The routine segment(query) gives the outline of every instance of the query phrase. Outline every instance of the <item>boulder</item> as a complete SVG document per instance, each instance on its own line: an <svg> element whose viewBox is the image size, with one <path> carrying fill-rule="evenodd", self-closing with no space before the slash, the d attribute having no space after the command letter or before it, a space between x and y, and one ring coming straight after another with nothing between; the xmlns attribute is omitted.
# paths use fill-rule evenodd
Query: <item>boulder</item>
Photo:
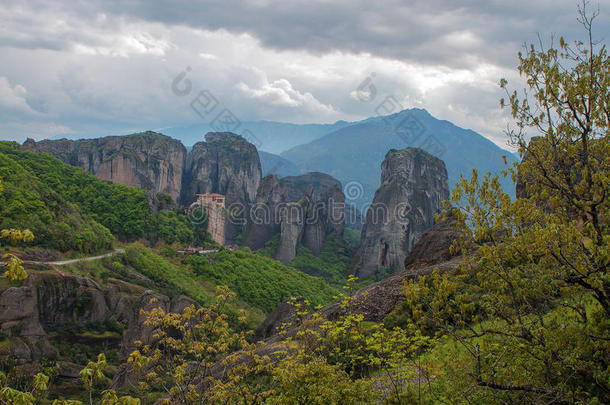
<svg viewBox="0 0 610 405"><path fill-rule="evenodd" d="M260 339L265 339L275 335L285 326L290 325L294 326L294 324L297 319L297 308L301 308L306 305L305 299L302 297L293 297L295 298L290 298L282 302L263 322L256 331L255 336Z"/></svg>
<svg viewBox="0 0 610 405"><path fill-rule="evenodd" d="M422 233L417 243L415 244L404 262L406 272L415 271L420 267L432 265L447 261L459 254L459 250L451 254L450 248L454 241L459 240L462 233L457 227L457 220L453 217L448 217L446 220L436 224Z"/></svg>

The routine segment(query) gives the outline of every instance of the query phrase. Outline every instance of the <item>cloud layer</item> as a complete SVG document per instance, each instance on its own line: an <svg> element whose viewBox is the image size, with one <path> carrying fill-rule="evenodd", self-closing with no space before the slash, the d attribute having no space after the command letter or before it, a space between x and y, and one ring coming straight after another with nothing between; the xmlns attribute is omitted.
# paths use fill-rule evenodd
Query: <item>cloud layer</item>
<svg viewBox="0 0 610 405"><path fill-rule="evenodd" d="M524 43L537 40L537 33L548 39L551 33L579 39L582 33L576 19L576 2L572 0L461 1L445 0L371 2L356 0L313 1L231 0L221 2L92 0L87 2L30 0L26 2L0 1L0 138L22 141L27 137L43 138L69 134L91 136L197 123L200 118L188 107L193 95L204 88L242 120L266 119L290 122L332 122L339 119L356 119L375 115L376 100L362 100L356 90L368 78L380 97L392 94L406 107L425 107L435 116L475 130L502 145L507 118L497 107L501 94L496 83L504 76L518 83L515 70L516 54ZM183 71L193 87L192 95L180 97L170 90L173 79ZM595 35L604 41L610 33L609 10L602 7Z"/></svg>

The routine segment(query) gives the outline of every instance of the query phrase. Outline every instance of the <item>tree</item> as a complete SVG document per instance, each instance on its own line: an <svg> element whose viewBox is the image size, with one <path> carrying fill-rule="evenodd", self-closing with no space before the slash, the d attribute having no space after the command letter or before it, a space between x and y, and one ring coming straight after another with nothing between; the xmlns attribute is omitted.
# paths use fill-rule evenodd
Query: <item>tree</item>
<svg viewBox="0 0 610 405"><path fill-rule="evenodd" d="M89 393L89 401L90 405L93 405L93 388L95 383L100 382L106 380L106 376L104 375L104 371L107 367L107 363L105 355L101 352L98 357L96 362L90 361L88 363L79 373L81 377L82 382L85 384L86 388Z"/></svg>
<svg viewBox="0 0 610 405"><path fill-rule="evenodd" d="M528 91L508 93L508 101L501 100L502 106L509 106L517 128L508 132L509 139L519 150L524 162L504 172L523 185L520 198L514 201L502 191L497 177L486 176L481 180L475 170L470 181L462 178L452 193L453 211L468 237L459 244L464 254L464 264L457 275L434 276L443 289L430 289L432 277L424 278L406 285L407 297L413 302L431 303L416 314L417 321L448 335L462 348L459 356L468 370L451 375L453 395L463 395L469 402L543 403L560 402L610 403L610 279L608 273L610 262L610 141L610 64L605 46L593 41L593 23L598 13L588 13L584 2L579 9L580 21L585 29L587 41L570 44L561 37L558 48L532 45L519 57L519 71L526 80ZM535 141L527 142L532 134L539 136ZM500 87L507 89L508 82L503 79Z"/></svg>
<svg viewBox="0 0 610 405"><path fill-rule="evenodd" d="M253 352L256 346L246 341L246 332L234 332L230 330L223 306L236 296L225 287L217 287L216 303L206 308L192 305L184 309L182 313L165 312L160 306L142 314L146 316L146 325L154 329L153 341L149 343L135 342L140 348L131 354L128 361L133 371L140 379L139 387L140 391L150 390L163 393L164 397L159 403L196 404L200 403L219 402L234 395L242 395L247 403L258 403L253 399L258 396L252 389L252 385L243 384L245 377L256 373L259 365L263 368L269 363ZM212 366L224 361L223 372L214 371ZM252 361L241 361L245 355Z"/></svg>
<svg viewBox="0 0 610 405"><path fill-rule="evenodd" d="M143 313L147 318L146 325L153 328L152 343L137 342L139 348L131 354L128 362L139 380L138 388L141 393L149 391L163 393L159 403L199 404L245 403L250 404L324 404L328 403L345 404L378 403L379 397L375 384L388 389L385 399L399 402L414 398L411 381L416 372L404 358L405 353L416 354L432 340L416 333L410 334L399 329L388 330L377 324L365 325L361 316L349 313L352 297L343 295L343 304L348 313L333 321L327 321L309 311L309 305L294 304L299 317L308 320L295 325L296 331L294 338L288 338L281 344L253 344L246 341L247 333L231 331L224 315L220 312L222 304L235 295L225 287L219 287L218 304L207 308L190 306L181 313L169 313L158 307Z"/></svg>

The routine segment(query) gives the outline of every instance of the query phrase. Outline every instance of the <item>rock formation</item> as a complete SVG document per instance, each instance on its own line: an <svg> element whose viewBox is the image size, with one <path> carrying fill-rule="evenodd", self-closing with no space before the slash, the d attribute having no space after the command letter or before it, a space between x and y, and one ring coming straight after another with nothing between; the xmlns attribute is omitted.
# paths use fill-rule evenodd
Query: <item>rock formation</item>
<svg viewBox="0 0 610 405"><path fill-rule="evenodd" d="M205 137L206 141L195 144L188 154L185 147L177 140L150 131L143 133L130 135L78 140L45 140L38 142L29 139L22 145L22 149L37 152L48 152L64 162L74 166L78 166L102 179L147 190L152 198L159 193L168 193L175 202L188 206L197 200L196 194L215 193L224 195L226 199L227 220L225 227L225 239L229 242L246 229L248 208L254 203L262 175L259 157L256 147L240 136L230 133L208 133Z"/></svg>
<svg viewBox="0 0 610 405"><path fill-rule="evenodd" d="M187 306L194 303L191 299L180 295L170 298L137 285L113 279L104 287L90 279L73 275L65 275L53 270L34 271L29 269L30 277L20 286L0 289L0 328L1 338L4 344L0 345L0 359L8 359L18 365L25 365L39 362L43 359L60 360L56 343L66 343L97 344L102 344L108 349L118 349L122 358L126 358L135 348L134 341L150 342L152 338L152 329L144 324L145 317L140 313L141 309L150 310L154 307L162 307L165 311L180 312ZM122 333L109 334L102 339L68 332L71 327L105 322L112 321L123 329ZM78 378L78 371L84 366L58 361L57 364L60 375L65 377ZM125 381L115 381L115 385L122 386ZM126 378L120 373L117 379Z"/></svg>
<svg viewBox="0 0 610 405"><path fill-rule="evenodd" d="M301 311L307 308L307 301L302 297L294 297L285 300L270 314L258 328L255 333L256 339L265 339L277 334L283 328L287 328L290 326L296 326L295 324L298 319L297 311Z"/></svg>
<svg viewBox="0 0 610 405"><path fill-rule="evenodd" d="M434 215L442 210L442 201L449 199L447 172L443 161L418 148L407 148L402 150L390 150L386 155L382 165L381 184L375 194L374 201L367 211L361 239L361 244L355 260L356 272L359 278L366 279L376 274L379 269L388 269L395 273L403 269L405 259L423 232L434 224Z"/></svg>
<svg viewBox="0 0 610 405"><path fill-rule="evenodd" d="M255 250L264 247L275 235L279 234L279 243L274 257L286 264L294 259L297 245L301 243L315 255L319 254L327 235L333 233L342 239L344 226L344 205L345 201L340 182L328 175L321 173L308 173L300 176L290 176L279 179L274 175L269 175L263 179L257 195L257 205L252 207L250 215L251 220L246 235L245 244Z"/></svg>
<svg viewBox="0 0 610 405"><path fill-rule="evenodd" d="M464 232L457 228L457 220L452 216L448 216L445 220L434 225L422 233L418 241L413 247L405 260L404 264L407 274L416 273L419 268L429 266L448 261L460 253L459 246L452 252L451 247L454 241L459 241Z"/></svg>
<svg viewBox="0 0 610 405"><path fill-rule="evenodd" d="M206 141L195 144L187 157L183 179L182 203L188 207L195 199L196 194L211 193L216 193L224 195L226 200L227 218L225 232L226 241L233 241L236 236L245 230L250 206L255 202L257 192L261 179L261 165L256 147L240 136L230 133L208 133L205 137Z"/></svg>
<svg viewBox="0 0 610 405"><path fill-rule="evenodd" d="M57 140L45 140L38 142L27 140L22 149L33 151L50 153L67 164L80 167L101 179L145 189L155 195L159 193L168 193L174 201L178 200L181 191L183 167L186 156L186 149L179 141L155 132L148 131L143 133L134 134L126 136L112 136L93 139L69 140L65 139Z"/></svg>
<svg viewBox="0 0 610 405"><path fill-rule="evenodd" d="M345 226L349 227L354 229L361 230L364 224L364 219L360 210L356 206L352 204L346 203L345 206Z"/></svg>

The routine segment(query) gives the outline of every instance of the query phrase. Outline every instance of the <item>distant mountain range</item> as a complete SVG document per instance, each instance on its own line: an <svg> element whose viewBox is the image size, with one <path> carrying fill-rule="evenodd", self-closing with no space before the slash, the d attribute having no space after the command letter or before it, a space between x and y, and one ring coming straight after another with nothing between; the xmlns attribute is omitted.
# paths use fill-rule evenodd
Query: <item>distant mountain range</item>
<svg viewBox="0 0 610 405"><path fill-rule="evenodd" d="M489 140L476 132L458 127L447 121L436 119L424 109L409 109L390 115L371 118L345 126L304 145L297 146L280 154L281 157L295 164L301 172L318 171L329 174L341 181L345 190L346 200L363 211L372 200L380 181L381 163L388 150L409 147L418 147L443 160L447 166L450 189L459 179L460 173L468 178L476 167L481 174L488 172L498 174L507 167L502 159L505 155L508 165L517 160L512 153L499 147ZM508 179L500 178L505 191L514 197L514 184Z"/></svg>
<svg viewBox="0 0 610 405"><path fill-rule="evenodd" d="M259 151L259 157L261 164L262 173L263 177L269 174L274 174L279 177L294 176L301 174L300 169L293 163L287 160L278 155L262 151Z"/></svg>
<svg viewBox="0 0 610 405"><path fill-rule="evenodd" d="M327 134L352 124L345 121L338 121L333 124L297 124L267 121L243 121L237 129L225 127L219 128L214 124L205 123L184 126L168 127L158 131L179 140L187 147L203 140L204 135L209 132L223 131L227 130L243 136L260 150L277 154L295 146L308 143Z"/></svg>

